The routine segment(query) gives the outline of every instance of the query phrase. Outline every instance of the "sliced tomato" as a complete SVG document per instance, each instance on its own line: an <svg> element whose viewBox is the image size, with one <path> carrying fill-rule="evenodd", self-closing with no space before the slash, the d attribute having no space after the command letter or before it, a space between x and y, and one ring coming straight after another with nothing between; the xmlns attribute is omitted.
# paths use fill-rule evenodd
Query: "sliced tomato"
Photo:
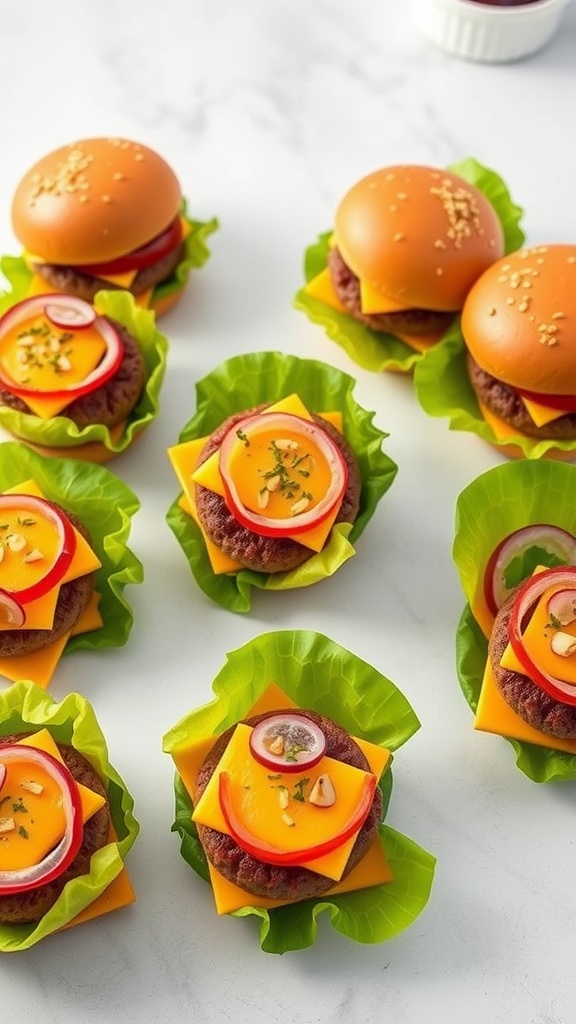
<svg viewBox="0 0 576 1024"><path fill-rule="evenodd" d="M576 395L565 395L541 393L524 389L516 388L517 393L523 398L533 402L537 403L568 413L572 413L576 412Z"/></svg>
<svg viewBox="0 0 576 1024"><path fill-rule="evenodd" d="M559 590L576 589L576 567L557 567L534 574L522 585L513 603L508 629L510 645L529 679L555 700L570 705L576 705L576 686L541 669L535 662L527 649L523 639L523 624L527 614L541 595L551 586L557 585Z"/></svg>
<svg viewBox="0 0 576 1024"><path fill-rule="evenodd" d="M506 585L505 577L506 571L514 559L523 557L531 548L540 548L567 565L576 565L576 536L563 529L553 525L540 523L528 525L512 532L499 543L492 553L487 563L484 575L484 596L489 609L494 616L506 598L514 588Z"/></svg>
<svg viewBox="0 0 576 1024"><path fill-rule="evenodd" d="M271 412L249 416L233 425L224 436L219 452L219 469L224 489L227 507L237 521L250 530L262 536L289 537L305 532L323 522L343 499L348 481L348 467L339 448L326 431L313 421L292 414ZM288 432L300 435L304 446L307 441L315 444L326 460L331 473L330 485L320 500L309 508L282 518L275 518L249 509L241 500L232 469L232 455L239 444L247 444L260 433L267 433L272 430L277 432L280 439ZM298 492L294 493L294 506L298 505Z"/></svg>
<svg viewBox="0 0 576 1024"><path fill-rule="evenodd" d="M46 566L46 571L42 577L29 587L16 590L6 590L20 605L24 605L41 597L59 584L71 564L77 544L75 531L70 521L64 513L49 501L35 496L14 493L0 495L0 513L7 512L15 506L26 509L32 514L47 519L54 527L57 532L58 548L55 559Z"/></svg>
<svg viewBox="0 0 576 1024"><path fill-rule="evenodd" d="M0 363L0 383L12 393L24 397L31 395L47 397L68 397L70 401L92 391L106 382L116 373L123 359L124 351L120 334L112 322L104 317L95 314L91 325L98 331L107 346L105 352L97 367L81 381L49 390L38 391L12 379ZM9 331L31 319L43 315L51 320L48 310L71 308L70 302L76 301L63 293L56 293L50 296L42 295L34 296L11 307L0 319L0 339ZM72 324L68 323L68 329L72 328ZM82 324L80 329L88 325Z"/></svg>
<svg viewBox="0 0 576 1024"><path fill-rule="evenodd" d="M10 763L21 761L38 765L56 782L60 789L66 824L64 835L57 845L37 864L26 868L7 870L0 870L0 894L7 895L25 892L48 884L60 876L71 864L79 852L83 838L82 806L78 785L68 768L56 758L47 752L25 744L8 744L0 748L0 762L6 771Z"/></svg>
<svg viewBox="0 0 576 1024"><path fill-rule="evenodd" d="M222 812L231 836L240 848L261 862L284 866L296 866L315 860L336 850L355 835L365 822L373 802L376 785L376 777L372 774L365 775L361 796L356 810L342 829L332 838L314 846L287 851L266 842L253 835L248 828L241 820L234 807L229 774L222 771L219 776L219 798Z"/></svg>
<svg viewBox="0 0 576 1024"><path fill-rule="evenodd" d="M134 270L140 270L152 265L160 260L179 245L182 239L182 228L179 215L166 229L145 245L129 253L106 262L86 265L80 265L74 268L82 273L95 277L125 273Z"/></svg>

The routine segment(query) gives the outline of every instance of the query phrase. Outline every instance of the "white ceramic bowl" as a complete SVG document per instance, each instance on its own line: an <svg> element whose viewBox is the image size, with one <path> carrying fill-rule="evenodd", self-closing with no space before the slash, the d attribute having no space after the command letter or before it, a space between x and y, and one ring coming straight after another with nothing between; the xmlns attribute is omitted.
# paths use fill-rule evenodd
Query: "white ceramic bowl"
<svg viewBox="0 0 576 1024"><path fill-rule="evenodd" d="M413 0L414 17L422 32L436 44L446 51L469 60L483 62L508 62L522 59L544 47L553 36L560 22L567 0L538 0L518 6L502 7L466 0Z"/></svg>

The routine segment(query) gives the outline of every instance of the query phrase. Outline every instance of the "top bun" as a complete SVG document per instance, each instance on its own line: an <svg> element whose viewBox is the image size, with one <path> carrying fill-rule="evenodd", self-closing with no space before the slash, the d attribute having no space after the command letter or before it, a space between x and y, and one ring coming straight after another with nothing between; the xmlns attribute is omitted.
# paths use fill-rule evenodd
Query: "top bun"
<svg viewBox="0 0 576 1024"><path fill-rule="evenodd" d="M26 249L46 262L68 265L77 265L104 262L126 254L150 241L164 230L178 213L182 198L179 182L168 164L154 151L141 144L118 138L90 138L69 144L50 153L29 169L16 189L12 204L12 220L14 232Z"/></svg>
<svg viewBox="0 0 576 1024"><path fill-rule="evenodd" d="M576 245L556 244L522 249L498 261L478 280L469 293L462 312L462 332L469 351L478 364L492 376L514 387L549 394L576 394L576 350L573 342L576 337Z"/></svg>
<svg viewBox="0 0 576 1024"><path fill-rule="evenodd" d="M367 176L354 185L343 198L336 211L334 232L336 244L345 262L355 275L381 294L406 306L441 311L459 310L471 285L482 272L504 254L503 230L495 210L482 192L459 176L450 172L420 165L399 165L381 169Z"/></svg>

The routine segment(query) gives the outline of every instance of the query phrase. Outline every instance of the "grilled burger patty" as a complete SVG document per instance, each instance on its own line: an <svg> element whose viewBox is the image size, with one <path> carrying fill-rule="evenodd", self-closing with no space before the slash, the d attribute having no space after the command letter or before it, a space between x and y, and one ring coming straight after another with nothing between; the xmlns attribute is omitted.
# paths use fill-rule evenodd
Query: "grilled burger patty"
<svg viewBox="0 0 576 1024"><path fill-rule="evenodd" d="M335 884L333 880L305 868L297 867L283 867L264 863L243 851L230 836L198 824L198 835L208 859L222 875L248 893L275 899L301 900L318 896L332 888ZM331 720L307 709L304 713L319 724L326 737L326 756L336 759L365 771L371 771L368 761L358 745L343 728ZM366 853L377 833L382 817L382 794L377 786L370 812L358 834L343 875L344 878ZM234 731L234 725L218 738L203 763L198 773L196 801L200 797L214 772ZM246 720L246 724L254 726L267 715L259 715Z"/></svg>

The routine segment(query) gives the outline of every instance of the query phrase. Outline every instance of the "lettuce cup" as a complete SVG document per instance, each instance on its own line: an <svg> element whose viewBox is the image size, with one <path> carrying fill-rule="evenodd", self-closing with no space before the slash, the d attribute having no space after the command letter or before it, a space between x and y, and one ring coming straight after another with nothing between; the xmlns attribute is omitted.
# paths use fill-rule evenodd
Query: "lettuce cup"
<svg viewBox="0 0 576 1024"><path fill-rule="evenodd" d="M478 477L461 492L456 502L456 525L453 554L466 602L457 630L456 647L457 675L463 693L474 714L475 729L506 737L514 749L519 769L536 783L576 779L576 639L576 538L574 512L574 468L557 461L519 461L502 464Z"/></svg>
<svg viewBox="0 0 576 1024"><path fill-rule="evenodd" d="M13 682L27 677L43 688L49 684L63 654L79 649L94 650L126 644L133 622L133 612L124 595L125 586L142 582L142 565L128 546L132 518L140 504L132 490L103 466L72 459L45 458L23 444L7 442L1 446L0 471L0 503L2 510L0 536L0 676Z"/></svg>
<svg viewBox="0 0 576 1024"><path fill-rule="evenodd" d="M13 290L0 299L0 427L44 454L79 458L102 463L125 451L158 414L161 388L165 371L168 341L157 329L153 312L139 307L130 293L125 291L99 291L93 304L64 294L49 291L27 296L23 279L15 278Z"/></svg>
<svg viewBox="0 0 576 1024"><path fill-rule="evenodd" d="M0 694L0 764L2 771L3 842L0 846L0 952L18 952L29 948L49 935L132 903L136 899L124 863L140 829L133 815L133 801L123 781L109 761L105 740L90 704L78 693L71 693L58 703L28 680L19 682ZM51 794L61 793L61 812L47 806Z"/></svg>
<svg viewBox="0 0 576 1024"><path fill-rule="evenodd" d="M462 306L465 295L477 277L496 259L520 246L525 238L519 224L523 211L513 203L506 185L498 174L470 157L443 170L412 165L384 168L363 179L351 188L337 208L333 230L324 232L305 252L304 266L305 284L298 290L293 303L337 342L358 365L373 371L409 372L436 347Z"/></svg>
<svg viewBox="0 0 576 1024"><path fill-rule="evenodd" d="M261 352L232 357L196 384L197 410L168 454L183 492L168 510L167 521L185 554L198 586L215 602L238 613L250 611L252 586L267 591L310 586L335 573L355 552L355 544L374 513L379 500L392 484L398 467L381 449L387 435L373 424L374 413L363 410L353 398L354 379L323 363L274 352Z"/></svg>
<svg viewBox="0 0 576 1024"><path fill-rule="evenodd" d="M420 728L416 715L398 688L374 668L320 633L288 630L263 634L230 654L213 683L214 701L188 714L165 735L162 748L175 760L176 817L173 828L181 837L181 855L200 877L211 884L218 913L259 918L259 941L264 952L281 953L311 946L316 939L318 915L326 910L333 928L347 937L365 945L390 940L414 921L428 903L436 859L384 822L392 790L392 754ZM236 850L229 863L238 865L234 879L218 852ZM259 794L250 810L237 794ZM309 730L319 734L326 746L313 747ZM275 729L282 738L282 751L270 730ZM262 829L253 817L255 806L261 819Z"/></svg>

